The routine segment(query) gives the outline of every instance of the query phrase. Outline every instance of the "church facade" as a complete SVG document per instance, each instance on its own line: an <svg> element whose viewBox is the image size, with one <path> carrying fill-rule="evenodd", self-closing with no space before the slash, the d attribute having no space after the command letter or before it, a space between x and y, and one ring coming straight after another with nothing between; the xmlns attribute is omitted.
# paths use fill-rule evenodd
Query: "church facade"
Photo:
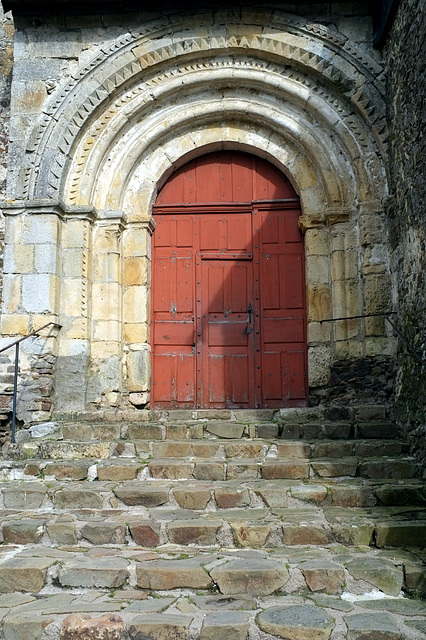
<svg viewBox="0 0 426 640"><path fill-rule="evenodd" d="M3 344L53 322L23 348L18 413L23 422L47 420L51 414L101 410L119 412L148 408L298 407L319 405L346 407L352 403L387 407L394 387L396 343L391 324L396 298L388 234L389 176L387 166L388 138L383 61L372 43L372 19L366 2L296 5L284 4L144 10L132 13L52 14L22 15L16 6L7 191L2 205L5 227L2 328Z"/></svg>

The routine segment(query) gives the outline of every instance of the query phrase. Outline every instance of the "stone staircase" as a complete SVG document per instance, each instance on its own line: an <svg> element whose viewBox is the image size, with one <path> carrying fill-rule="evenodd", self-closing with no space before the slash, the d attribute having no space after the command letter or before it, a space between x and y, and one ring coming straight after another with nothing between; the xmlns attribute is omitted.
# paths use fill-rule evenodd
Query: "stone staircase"
<svg viewBox="0 0 426 640"><path fill-rule="evenodd" d="M426 550L426 490L412 457L408 456L396 428L378 409L365 408L344 416L318 409L235 411L141 411L130 414L62 416L58 425L41 438L36 429L17 433L17 444L5 444L0 465L1 503L0 590L0 618L3 640L263 640L276 637L291 640L419 640L426 637Z"/></svg>

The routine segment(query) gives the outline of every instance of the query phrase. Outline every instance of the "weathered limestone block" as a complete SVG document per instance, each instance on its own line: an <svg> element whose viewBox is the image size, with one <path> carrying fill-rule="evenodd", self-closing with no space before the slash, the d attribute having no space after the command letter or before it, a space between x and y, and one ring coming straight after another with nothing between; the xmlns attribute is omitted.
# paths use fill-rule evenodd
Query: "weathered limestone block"
<svg viewBox="0 0 426 640"><path fill-rule="evenodd" d="M192 468L191 463L181 462L180 460L168 459L162 460L149 461L148 467L151 477L158 479L169 479L173 480L178 479L185 479L192 478Z"/></svg>
<svg viewBox="0 0 426 640"><path fill-rule="evenodd" d="M98 476L100 481L119 481L134 480L142 466L141 464L134 462L129 462L112 460L110 461L104 461L98 464Z"/></svg>
<svg viewBox="0 0 426 640"><path fill-rule="evenodd" d="M401 636L392 616L388 613L376 612L374 613L356 614L344 617L348 630L347 640L401 640Z"/></svg>
<svg viewBox="0 0 426 640"><path fill-rule="evenodd" d="M310 444L302 442L281 442L277 444L277 453L279 458L297 458L306 459L310 458L312 453Z"/></svg>
<svg viewBox="0 0 426 640"><path fill-rule="evenodd" d="M106 588L118 588L124 585L129 577L128 565L128 561L123 558L110 557L104 558L92 558L88 557L80 561L76 560L66 561L59 572L59 581L61 585L65 587Z"/></svg>
<svg viewBox="0 0 426 640"><path fill-rule="evenodd" d="M29 487L25 488L7 488L3 489L4 505L6 508L21 509L38 509L41 505L46 495L46 491Z"/></svg>
<svg viewBox="0 0 426 640"><path fill-rule="evenodd" d="M206 430L210 433L220 438L238 439L242 437L244 430L244 425L234 422L229 422L211 421L206 424Z"/></svg>
<svg viewBox="0 0 426 640"><path fill-rule="evenodd" d="M147 589L166 590L179 588L208 589L212 588L212 581L209 575L201 565L202 559L194 557L183 560L166 560L150 561L141 563L136 566L137 583L140 588Z"/></svg>
<svg viewBox="0 0 426 640"><path fill-rule="evenodd" d="M229 611L209 612L204 619L202 628L200 634L200 640L246 640L248 632L248 616L247 612Z"/></svg>
<svg viewBox="0 0 426 640"><path fill-rule="evenodd" d="M256 462L251 459L247 460L241 459L232 459L228 462L226 472L226 480L253 480L258 478L260 474L260 465Z"/></svg>
<svg viewBox="0 0 426 640"><path fill-rule="evenodd" d="M271 607L260 613L257 617L256 621L261 630L274 636L278 636L285 639L290 638L293 640L328 640L334 627L334 620L324 611L315 605L307 604L302 605L293 605L282 607Z"/></svg>
<svg viewBox="0 0 426 640"><path fill-rule="evenodd" d="M249 494L247 489L238 489L216 488L214 491L214 495L218 508L225 509L241 507L245 506L249 504Z"/></svg>
<svg viewBox="0 0 426 640"><path fill-rule="evenodd" d="M196 461L194 465L193 476L196 480L214 481L219 481L224 479L225 473L225 463L220 461L216 462L210 461Z"/></svg>
<svg viewBox="0 0 426 640"><path fill-rule="evenodd" d="M189 441L177 442L163 441L165 442L153 442L153 448L152 452L154 458L180 458L189 456L191 452L191 444Z"/></svg>
<svg viewBox="0 0 426 640"><path fill-rule="evenodd" d="M269 595L280 589L285 585L289 578L289 573L285 566L278 563L272 560L264 559L253 559L247 560L237 559L233 559L225 564L220 565L211 570L210 574L213 579L218 585L221 593L226 595L245 594L256 596L259 595Z"/></svg>
<svg viewBox="0 0 426 640"><path fill-rule="evenodd" d="M397 521L381 522L376 525L376 541L377 547L412 547L423 546L426 535L426 521L411 522L405 521Z"/></svg>
<svg viewBox="0 0 426 640"><path fill-rule="evenodd" d="M129 636L130 640L169 640L173 637L173 640L187 640L189 636L189 628L193 617L186 615L156 614L145 614L134 618L128 629Z"/></svg>
<svg viewBox="0 0 426 640"><path fill-rule="evenodd" d="M42 616L35 612L20 612L18 613L12 613L12 615L7 616L3 623L3 634L4 640L41 640L44 630L55 618L47 616Z"/></svg>
<svg viewBox="0 0 426 640"><path fill-rule="evenodd" d="M173 489L173 494L179 505L182 509L199 510L203 510L206 506L210 499L211 495L210 489L188 487L187 489Z"/></svg>
<svg viewBox="0 0 426 640"><path fill-rule="evenodd" d="M141 505L147 507L156 507L168 502L169 498L168 489L166 488L146 487L146 488L137 483L133 485L128 485L115 487L113 490L115 494L125 505L132 506Z"/></svg>
<svg viewBox="0 0 426 640"><path fill-rule="evenodd" d="M406 588L413 591L417 592L421 594L426 594L426 566L409 562L404 562L404 572Z"/></svg>
<svg viewBox="0 0 426 640"><path fill-rule="evenodd" d="M103 522L98 522L86 523L81 529L81 535L90 542L95 545L114 544L125 544L126 536L126 526L123 524L113 523L105 521Z"/></svg>
<svg viewBox="0 0 426 640"><path fill-rule="evenodd" d="M46 519L28 519L23 519L4 522L2 525L3 542L11 544L34 544L39 543L45 531Z"/></svg>
<svg viewBox="0 0 426 640"><path fill-rule="evenodd" d="M150 521L131 521L129 524L129 530L134 540L138 545L153 548L158 546L160 542L160 528L158 524Z"/></svg>
<svg viewBox="0 0 426 640"><path fill-rule="evenodd" d="M267 479L297 479L308 478L309 474L309 464L305 462L286 461L277 459L266 459L262 466L262 478Z"/></svg>
<svg viewBox="0 0 426 640"><path fill-rule="evenodd" d="M322 525L314 522L310 523L299 524L285 523L283 526L283 541L284 545L327 545L329 542L329 534Z"/></svg>
<svg viewBox="0 0 426 640"><path fill-rule="evenodd" d="M319 503L323 502L327 496L327 488L322 485L313 484L315 485L297 485L291 487L291 497L308 502Z"/></svg>
<svg viewBox="0 0 426 640"><path fill-rule="evenodd" d="M70 546L77 545L78 541L76 526L75 522L71 516L63 516L52 522L48 522L46 526L47 532L51 540L54 544Z"/></svg>
<svg viewBox="0 0 426 640"><path fill-rule="evenodd" d="M314 592L321 591L331 594L337 594L342 592L345 582L345 574L342 567L330 561L324 560L313 560L298 565L303 574L310 590Z"/></svg>
<svg viewBox="0 0 426 640"><path fill-rule="evenodd" d="M55 558L12 558L7 560L0 565L0 593L11 593L16 591L36 593L42 589L45 583L48 568L55 563Z"/></svg>
<svg viewBox="0 0 426 640"><path fill-rule="evenodd" d="M250 442L246 443L244 441L240 442L230 443L224 445L225 450L225 454L227 458L243 458L247 459L252 458L258 458L263 457L263 453L264 447L263 443Z"/></svg>
<svg viewBox="0 0 426 640"><path fill-rule="evenodd" d="M60 509L80 509L84 508L93 509L101 509L103 504L102 496L97 491L86 489L60 489L54 493L54 502L56 507Z"/></svg>
<svg viewBox="0 0 426 640"><path fill-rule="evenodd" d="M167 524L167 531L172 543L184 545L188 544L211 545L216 544L216 537L219 530L222 525L222 521L212 520L200 520L177 520Z"/></svg>
<svg viewBox="0 0 426 640"><path fill-rule="evenodd" d="M231 527L236 545L240 547L260 547L264 546L271 531L271 525L252 524L245 522L237 522L231 523Z"/></svg>
<svg viewBox="0 0 426 640"><path fill-rule="evenodd" d="M47 464L45 468L45 474L49 476L53 476L58 480L68 479L73 480L83 480L87 478L90 462L80 461L73 462L60 462Z"/></svg>
<svg viewBox="0 0 426 640"><path fill-rule="evenodd" d="M400 593L403 583L404 578L402 569L395 566L391 561L381 558L367 557L363 558L362 557L354 559L346 564L347 571L357 580L363 580L389 595L396 596Z"/></svg>
<svg viewBox="0 0 426 640"><path fill-rule="evenodd" d="M121 617L116 614L109 614L98 617L92 617L88 614L73 614L64 619L62 624L60 634L60 640L122 640L124 629L124 623Z"/></svg>

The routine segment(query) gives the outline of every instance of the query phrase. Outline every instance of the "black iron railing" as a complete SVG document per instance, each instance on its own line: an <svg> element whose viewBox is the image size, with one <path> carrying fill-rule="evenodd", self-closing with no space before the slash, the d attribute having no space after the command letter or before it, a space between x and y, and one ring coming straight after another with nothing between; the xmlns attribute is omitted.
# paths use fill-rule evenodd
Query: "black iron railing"
<svg viewBox="0 0 426 640"><path fill-rule="evenodd" d="M0 353L1 353L14 346L15 346L14 380L13 391L12 416L11 442L15 443L16 418L17 389L19 356L19 347L20 343L34 336L38 336L40 331L51 325L55 326L59 328L62 326L52 321L33 331L27 335L20 338L0 349Z"/></svg>

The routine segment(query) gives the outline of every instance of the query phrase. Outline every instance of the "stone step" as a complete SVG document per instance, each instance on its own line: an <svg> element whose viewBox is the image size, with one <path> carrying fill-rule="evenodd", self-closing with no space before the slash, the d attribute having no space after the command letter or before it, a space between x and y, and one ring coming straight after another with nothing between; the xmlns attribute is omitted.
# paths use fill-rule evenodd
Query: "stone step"
<svg viewBox="0 0 426 640"><path fill-rule="evenodd" d="M47 546L79 544L83 546L125 544L158 548L165 544L190 545L233 548L238 547L266 548L282 545L288 546L303 545L327 546L336 543L352 546L401 547L423 546L426 539L426 507L352 507L301 505L289 507L245 506L241 503L239 508L224 508L216 510L201 510L177 508L166 504L167 494L159 489L140 495L137 506L117 508L108 505L101 491L60 488L53 495L54 511L46 502L35 510L20 511L18 499L14 508L4 509L0 513L2 543L6 545L38 544Z"/></svg>
<svg viewBox="0 0 426 640"><path fill-rule="evenodd" d="M290 504L309 504L321 506L362 507L387 506L403 507L407 505L426 506L426 487L424 481L416 479L378 481L374 479L357 478L310 480L232 480L212 483L194 480L182 482L170 480L159 481L150 479L109 482L95 480L91 482L77 482L73 472L69 474L66 483L62 481L65 474L61 471L56 479L49 477L43 479L21 475L14 480L0 482L0 508L26 510L42 509L52 511L56 509L105 508L150 508L157 507L213 511L234 508L285 508ZM13 467L8 470L11 477L17 477L18 470L22 475L22 469Z"/></svg>
<svg viewBox="0 0 426 640"><path fill-rule="evenodd" d="M3 459L8 460L29 459L29 458L57 460L125 458L146 458L175 459L214 458L220 460L237 458L258 459L267 457L296 459L339 458L357 457L361 459L382 456L391 458L399 456L404 453L403 442L395 440L300 440L296 441L286 440L245 439L233 440L218 439L209 441L196 439L192 440L118 440L88 441L58 440L50 441L33 439L30 441L3 446Z"/></svg>
<svg viewBox="0 0 426 640"><path fill-rule="evenodd" d="M177 546L164 548L158 554L140 547L93 548L84 553L81 549L56 549L4 547L0 550L0 593L1 631L5 640L84 640L88 638L115 640L150 638L161 640L198 638L202 640L254 640L261 637L301 640L305 638L378 639L420 640L426 621L426 604L403 596L412 593L413 585L426 584L426 571L420 553L364 549L351 551L336 544L326 549L298 548L272 548L267 551L217 549L181 549Z"/></svg>

